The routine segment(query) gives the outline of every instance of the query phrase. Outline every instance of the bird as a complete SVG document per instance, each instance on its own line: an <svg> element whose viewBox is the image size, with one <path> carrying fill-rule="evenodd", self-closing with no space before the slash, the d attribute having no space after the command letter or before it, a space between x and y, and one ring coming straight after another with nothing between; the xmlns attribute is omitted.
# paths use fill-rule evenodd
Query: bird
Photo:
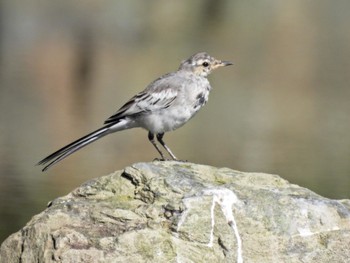
<svg viewBox="0 0 350 263"><path fill-rule="evenodd" d="M212 71L218 68L234 64L229 61L224 61L216 59L205 52L199 52L182 61L177 71L165 74L152 82L143 90L129 100L116 112L105 121L102 127L65 146L51 154L37 163L37 165L44 165L42 171L45 171L54 165L80 149L105 136L112 133L133 128L142 128L148 131L148 139L159 153L161 161L167 160L156 142L156 139L173 160L179 160L165 143L163 139L165 133L178 129L191 119L207 102L209 94L212 88L207 78Z"/></svg>

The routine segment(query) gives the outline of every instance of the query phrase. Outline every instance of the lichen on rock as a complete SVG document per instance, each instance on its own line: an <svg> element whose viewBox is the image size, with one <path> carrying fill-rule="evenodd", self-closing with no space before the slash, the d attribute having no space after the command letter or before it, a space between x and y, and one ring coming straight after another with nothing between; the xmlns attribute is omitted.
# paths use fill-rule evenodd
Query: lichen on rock
<svg viewBox="0 0 350 263"><path fill-rule="evenodd" d="M138 163L109 175L93 179L74 190L66 196L55 199L46 210L35 216L19 231L3 242L0 249L0 262L181 262L346 262L350 257L350 200L331 200L320 196L307 189L291 184L276 175L257 173L244 173L225 168L221 168L180 162L165 162Z"/></svg>

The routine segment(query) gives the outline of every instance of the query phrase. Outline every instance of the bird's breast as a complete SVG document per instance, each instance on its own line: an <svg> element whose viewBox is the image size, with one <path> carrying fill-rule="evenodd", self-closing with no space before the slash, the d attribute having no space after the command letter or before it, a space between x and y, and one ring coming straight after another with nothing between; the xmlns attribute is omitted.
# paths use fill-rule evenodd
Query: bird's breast
<svg viewBox="0 0 350 263"><path fill-rule="evenodd" d="M162 133L174 130L182 126L194 116L198 111L208 100L209 95L211 88L207 79L201 78L201 79L185 83L184 82L182 88L178 92L176 100L172 103L170 107L158 111L143 117L142 123L142 127L154 133Z"/></svg>

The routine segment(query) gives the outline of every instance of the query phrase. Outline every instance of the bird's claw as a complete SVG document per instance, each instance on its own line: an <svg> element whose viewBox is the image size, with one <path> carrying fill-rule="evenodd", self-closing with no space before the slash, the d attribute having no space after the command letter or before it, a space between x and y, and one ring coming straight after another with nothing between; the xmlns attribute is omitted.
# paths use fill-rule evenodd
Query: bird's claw
<svg viewBox="0 0 350 263"><path fill-rule="evenodd" d="M156 159L153 159L153 161L170 161L183 162L186 163L184 162L188 162L188 160L184 160L174 159L158 158L154 158Z"/></svg>
<svg viewBox="0 0 350 263"><path fill-rule="evenodd" d="M169 161L169 159L161 158L157 158L153 159L153 161Z"/></svg>

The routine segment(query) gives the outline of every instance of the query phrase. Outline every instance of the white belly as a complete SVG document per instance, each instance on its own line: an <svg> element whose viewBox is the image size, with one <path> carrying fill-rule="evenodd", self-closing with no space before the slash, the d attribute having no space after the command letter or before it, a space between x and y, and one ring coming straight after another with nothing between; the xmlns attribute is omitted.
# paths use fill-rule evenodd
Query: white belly
<svg viewBox="0 0 350 263"><path fill-rule="evenodd" d="M178 92L177 97L173 104L169 107L149 114L145 114L141 116L138 120L138 124L143 128L155 134L162 133L174 130L182 126L194 116L203 105L207 102L210 90L211 89L208 80L203 78L195 81L198 82L192 82L191 85L183 85L182 90Z"/></svg>
<svg viewBox="0 0 350 263"><path fill-rule="evenodd" d="M180 127L185 124L188 120L192 118L196 112L185 107L171 107L173 108L161 111L157 113L153 113L147 116L142 116L141 127L142 127L156 134L158 133L162 133L174 130Z"/></svg>

